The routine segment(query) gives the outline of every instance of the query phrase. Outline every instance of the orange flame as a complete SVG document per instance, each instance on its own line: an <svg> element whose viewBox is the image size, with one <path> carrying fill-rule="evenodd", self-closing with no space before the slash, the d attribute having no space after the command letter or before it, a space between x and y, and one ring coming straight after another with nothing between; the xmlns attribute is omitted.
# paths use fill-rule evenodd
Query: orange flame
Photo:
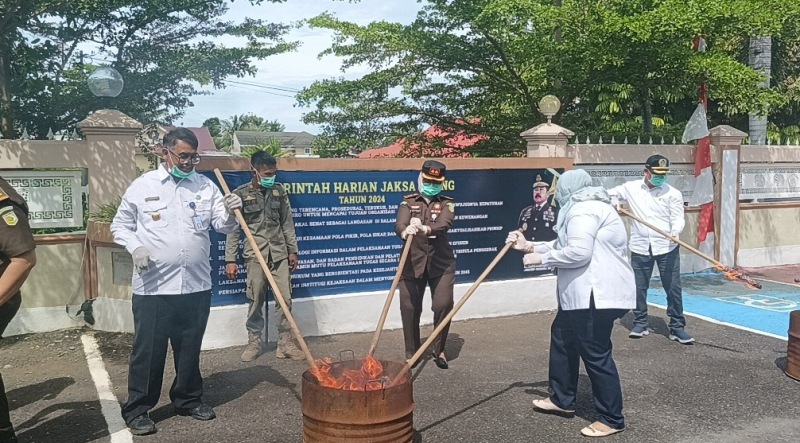
<svg viewBox="0 0 800 443"><path fill-rule="evenodd" d="M716 270L721 271L726 278L732 281L736 281L739 280L745 283L746 286L751 289L761 289L762 285L750 277L746 276L742 272L738 271L726 266L720 265L715 265L714 267Z"/></svg>
<svg viewBox="0 0 800 443"><path fill-rule="evenodd" d="M326 387L343 390L356 390L360 391L369 390L381 390L384 384L373 381L384 376L384 371L383 366L379 361L368 355L363 361L360 369L346 369L338 376L334 375L332 370L334 362L328 357L316 361L318 370L314 371L312 368L312 373L317 379L320 385Z"/></svg>

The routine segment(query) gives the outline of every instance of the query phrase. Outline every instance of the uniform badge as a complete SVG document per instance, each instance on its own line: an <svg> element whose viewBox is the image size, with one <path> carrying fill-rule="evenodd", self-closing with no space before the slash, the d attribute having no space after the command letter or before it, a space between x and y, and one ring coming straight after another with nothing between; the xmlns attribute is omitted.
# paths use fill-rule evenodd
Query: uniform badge
<svg viewBox="0 0 800 443"><path fill-rule="evenodd" d="M454 213L454 209L455 207L454 203L450 202L451 203L447 203L447 206L450 211Z"/></svg>
<svg viewBox="0 0 800 443"><path fill-rule="evenodd" d="M433 208L437 210L439 210L441 208L441 204L438 202L435 203Z"/></svg>
<svg viewBox="0 0 800 443"><path fill-rule="evenodd" d="M528 224L527 223L523 223L522 227L521 227L523 231L527 230L528 226Z"/></svg>
<svg viewBox="0 0 800 443"><path fill-rule="evenodd" d="M17 216L12 207L8 207L2 211L0 211L0 215L1 215L3 220L7 226L11 227L16 226L19 220Z"/></svg>
<svg viewBox="0 0 800 443"><path fill-rule="evenodd" d="M272 191L272 195L275 196L280 196L280 194L278 190L277 189L273 189Z"/></svg>
<svg viewBox="0 0 800 443"><path fill-rule="evenodd" d="M156 212L152 212L151 215L153 221L158 221L162 218L161 217L160 213Z"/></svg>
<svg viewBox="0 0 800 443"><path fill-rule="evenodd" d="M545 222L545 227L550 227L550 225L548 221L546 224Z"/></svg>
<svg viewBox="0 0 800 443"><path fill-rule="evenodd" d="M195 198L197 201L201 200L201 195L197 194L195 197Z"/></svg>
<svg viewBox="0 0 800 443"><path fill-rule="evenodd" d="M405 201L402 201L400 205L402 206L403 205L407 205L409 204Z"/></svg>

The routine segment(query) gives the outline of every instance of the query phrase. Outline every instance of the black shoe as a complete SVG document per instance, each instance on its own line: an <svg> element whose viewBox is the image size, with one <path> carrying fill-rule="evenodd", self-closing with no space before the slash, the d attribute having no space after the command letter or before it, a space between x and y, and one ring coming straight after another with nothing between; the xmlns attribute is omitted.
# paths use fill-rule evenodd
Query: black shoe
<svg viewBox="0 0 800 443"><path fill-rule="evenodd" d="M435 363L438 368L443 369L449 369L449 366L447 361L446 358L440 356L436 354L436 352L432 350L432 356Z"/></svg>
<svg viewBox="0 0 800 443"><path fill-rule="evenodd" d="M145 413L135 418L129 423L127 425L130 431L134 435L147 435L155 433L157 430L154 423L150 418L148 414Z"/></svg>
<svg viewBox="0 0 800 443"><path fill-rule="evenodd" d="M179 415L184 416L189 416L194 419L199 420L207 421L216 418L215 413L211 406L203 404L202 405L189 409L175 408L175 412Z"/></svg>

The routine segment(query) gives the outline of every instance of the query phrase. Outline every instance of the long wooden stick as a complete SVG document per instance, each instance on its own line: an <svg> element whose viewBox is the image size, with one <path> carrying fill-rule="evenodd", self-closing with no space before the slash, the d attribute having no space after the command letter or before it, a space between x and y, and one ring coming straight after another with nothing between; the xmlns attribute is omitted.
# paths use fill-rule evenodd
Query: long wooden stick
<svg viewBox="0 0 800 443"><path fill-rule="evenodd" d="M279 303L295 337L297 340L311 368L316 372L318 368L312 355L304 340L298 327L278 287L254 237L242 214L241 209L235 209L235 215L249 242L260 265L267 278L269 283L272 287L275 300ZM219 169L215 167L214 172L226 196L230 194L230 190L226 182Z"/></svg>
<svg viewBox="0 0 800 443"><path fill-rule="evenodd" d="M694 247L669 234L650 223L636 216L624 208L620 208L619 212L639 222L690 251L713 264L719 270L725 273L727 278L732 279L738 279L750 286L756 289L762 289L762 286L759 282L737 270L731 268L703 253Z"/></svg>
<svg viewBox="0 0 800 443"><path fill-rule="evenodd" d="M409 252L413 237L411 234L406 237L404 248L400 257L398 267L392 283L374 334L372 340L367 356L373 356L387 317L392 301L394 297L394 293L397 287Z"/></svg>
<svg viewBox="0 0 800 443"><path fill-rule="evenodd" d="M513 245L513 242L509 242L504 246L493 260L444 319L440 323L434 330L426 341L406 363L401 370L389 384L389 387L393 386L400 381L433 342L480 285L501 259Z"/></svg>
<svg viewBox="0 0 800 443"><path fill-rule="evenodd" d="M728 268L727 266L703 253L694 247L673 236L650 223L636 216L626 209L620 208L618 212L631 218L641 223L661 235L683 247L715 265L722 268Z"/></svg>

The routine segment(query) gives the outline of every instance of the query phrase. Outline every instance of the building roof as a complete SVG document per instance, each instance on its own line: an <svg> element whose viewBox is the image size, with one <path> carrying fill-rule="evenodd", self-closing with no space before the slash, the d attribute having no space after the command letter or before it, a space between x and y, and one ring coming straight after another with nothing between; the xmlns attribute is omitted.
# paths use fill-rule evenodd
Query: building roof
<svg viewBox="0 0 800 443"><path fill-rule="evenodd" d="M481 141L485 140L486 136L466 134L462 131L452 131L433 125L421 133L421 141L408 143L406 138L399 139L394 143L385 147L367 150L358 154L357 158L404 157L429 157L433 156L451 158L470 157L469 148Z"/></svg>
<svg viewBox="0 0 800 443"><path fill-rule="evenodd" d="M235 131L234 135L241 146L252 146L268 142L272 139L278 140L283 148L310 148L315 138L315 136L307 132L272 132L250 131Z"/></svg>

